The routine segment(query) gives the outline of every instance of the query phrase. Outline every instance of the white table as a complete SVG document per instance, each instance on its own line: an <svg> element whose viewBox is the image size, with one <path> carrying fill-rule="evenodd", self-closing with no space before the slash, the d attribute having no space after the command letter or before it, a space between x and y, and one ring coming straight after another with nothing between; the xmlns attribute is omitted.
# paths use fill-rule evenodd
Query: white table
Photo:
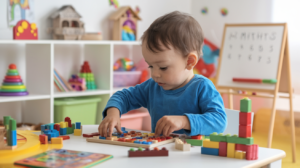
<svg viewBox="0 0 300 168"><path fill-rule="evenodd" d="M285 152L281 150L275 149L263 148L259 147L259 159L252 161L236 159L231 158L205 155L200 154L201 147L192 147L190 151L185 152L181 151L175 149L175 144L173 143L162 146L166 147L169 151L169 157L138 157L128 158L128 151L130 147L112 145L95 143L87 142L86 139L81 136L76 136L70 135L70 139L64 141L63 149L75 150L82 151L100 153L113 155L113 158L97 165L94 167L104 167L111 168L116 167L121 168L119 167L126 168L124 167L133 168L137 167L140 168L158 168L162 167L167 168L167 167L176 168L190 168L194 167L215 168L230 168L259 167L267 165L271 168L277 168L281 167L281 159L285 157ZM83 133L90 133L97 132L98 126L94 125L83 125Z"/></svg>

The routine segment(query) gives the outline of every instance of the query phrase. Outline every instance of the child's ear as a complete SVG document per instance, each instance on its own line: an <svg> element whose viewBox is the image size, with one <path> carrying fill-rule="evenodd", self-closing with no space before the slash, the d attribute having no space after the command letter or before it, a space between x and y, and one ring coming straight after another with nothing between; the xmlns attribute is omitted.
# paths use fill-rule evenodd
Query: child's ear
<svg viewBox="0 0 300 168"><path fill-rule="evenodd" d="M193 69L196 64L197 64L198 60L198 58L196 54L194 53L190 53L187 57L187 69L189 70Z"/></svg>

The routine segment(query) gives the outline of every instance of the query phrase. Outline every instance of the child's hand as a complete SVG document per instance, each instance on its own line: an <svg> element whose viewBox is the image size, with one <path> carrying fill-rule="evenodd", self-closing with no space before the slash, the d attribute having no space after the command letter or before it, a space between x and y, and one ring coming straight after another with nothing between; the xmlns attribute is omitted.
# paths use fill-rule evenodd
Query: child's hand
<svg viewBox="0 0 300 168"><path fill-rule="evenodd" d="M124 133L121 130L120 115L120 111L116 108L109 108L107 111L107 116L103 119L98 128L98 129L100 136L107 137L111 137L113 132L113 129L116 128L116 130L120 133ZM106 131L109 130L108 132Z"/></svg>
<svg viewBox="0 0 300 168"><path fill-rule="evenodd" d="M162 133L165 137L166 136L170 135L173 131L176 131L182 129L190 130L190 124L188 118L185 116L165 116L158 120L158 121L156 125L155 134L156 136L160 136Z"/></svg>

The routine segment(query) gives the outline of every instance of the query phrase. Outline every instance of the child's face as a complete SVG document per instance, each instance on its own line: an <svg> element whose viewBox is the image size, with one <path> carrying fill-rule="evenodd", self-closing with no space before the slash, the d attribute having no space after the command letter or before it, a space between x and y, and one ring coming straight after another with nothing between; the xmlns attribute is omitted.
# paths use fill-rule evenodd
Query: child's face
<svg viewBox="0 0 300 168"><path fill-rule="evenodd" d="M191 76L191 75L190 71L186 68L187 66L187 58L184 57L179 51L175 50L171 45L169 50L165 47L163 47L164 51L156 53L153 52L149 50L146 46L146 42L143 42L142 47L142 53L145 60L148 64L151 71L151 76L155 82L156 82L165 90L173 90L181 87L188 83Z"/></svg>

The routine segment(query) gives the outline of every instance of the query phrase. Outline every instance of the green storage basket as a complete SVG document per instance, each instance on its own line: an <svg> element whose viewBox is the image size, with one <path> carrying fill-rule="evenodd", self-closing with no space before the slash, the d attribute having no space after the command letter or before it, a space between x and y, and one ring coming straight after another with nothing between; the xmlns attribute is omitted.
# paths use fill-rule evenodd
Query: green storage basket
<svg viewBox="0 0 300 168"><path fill-rule="evenodd" d="M64 120L65 117L70 117L72 123L79 122L83 125L95 125L96 123L97 109L98 104L101 100L101 98L92 98L88 97L90 98L70 98L58 99L54 100L54 121L55 123L59 123Z"/></svg>

